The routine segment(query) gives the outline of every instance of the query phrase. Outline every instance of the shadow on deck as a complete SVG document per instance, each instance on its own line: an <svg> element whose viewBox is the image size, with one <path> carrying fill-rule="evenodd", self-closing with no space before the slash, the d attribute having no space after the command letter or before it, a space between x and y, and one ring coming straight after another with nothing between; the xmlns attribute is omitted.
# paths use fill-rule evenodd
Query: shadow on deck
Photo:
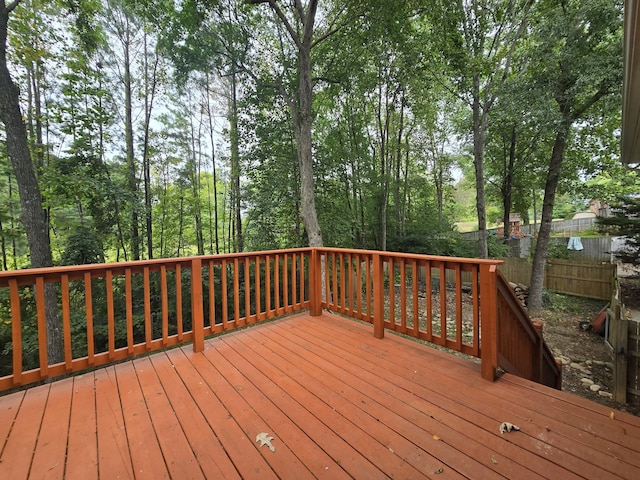
<svg viewBox="0 0 640 480"><path fill-rule="evenodd" d="M381 341L371 336L371 326L325 313L317 318L304 313L208 339L201 354L188 345L0 397L0 478L155 478L470 478L627 479L640 478L640 419L507 373L493 383L481 379L480 365L390 333ZM505 421L519 426L521 430L501 434L498 427ZM262 432L272 438L273 451L255 441Z"/></svg>

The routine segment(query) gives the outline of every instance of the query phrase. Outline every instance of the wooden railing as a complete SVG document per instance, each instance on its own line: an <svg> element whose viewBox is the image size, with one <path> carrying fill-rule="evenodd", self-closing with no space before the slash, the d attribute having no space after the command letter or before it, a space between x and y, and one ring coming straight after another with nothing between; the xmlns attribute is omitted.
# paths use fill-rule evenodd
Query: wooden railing
<svg viewBox="0 0 640 480"><path fill-rule="evenodd" d="M324 292L321 305L329 310L373 324L375 337L382 338L385 329L397 332L482 359L483 377L493 380L497 370L496 333L496 267L500 261L417 255L383 252L335 249L318 249L318 254L324 267Z"/></svg>
<svg viewBox="0 0 640 480"><path fill-rule="evenodd" d="M306 309L314 316L322 315L322 308L370 323L376 337L381 339L387 329L482 359L482 377L494 381L499 367L542 383L558 385L557 366L543 341L533 333L531 323L519 303L509 296L496 269L499 261L326 248L304 248L289 250L210 256L0 272L0 328L11 329L12 345L0 347L0 391L101 365L190 341L195 351L203 350L205 337ZM64 358L53 362L48 359L47 331L51 316L62 331ZM46 304L45 285L55 289L55 305Z"/></svg>
<svg viewBox="0 0 640 480"><path fill-rule="evenodd" d="M561 389L562 383L562 367L557 363L543 338L541 324L532 321L503 275L498 271L497 284L498 299L497 303L498 341L497 345L499 366L506 371L548 386Z"/></svg>
<svg viewBox="0 0 640 480"><path fill-rule="evenodd" d="M0 391L127 358L182 343L193 342L195 351L202 350L204 337L309 308L309 273L311 249L293 250L105 264L73 266L0 272L0 300L4 306L0 312L0 324L11 328L11 346L1 348L11 360L11 367L0 373ZM52 310L62 332L64 356L62 362L49 364L47 348L47 312ZM53 285L56 291L57 305L45 305L45 284Z"/></svg>

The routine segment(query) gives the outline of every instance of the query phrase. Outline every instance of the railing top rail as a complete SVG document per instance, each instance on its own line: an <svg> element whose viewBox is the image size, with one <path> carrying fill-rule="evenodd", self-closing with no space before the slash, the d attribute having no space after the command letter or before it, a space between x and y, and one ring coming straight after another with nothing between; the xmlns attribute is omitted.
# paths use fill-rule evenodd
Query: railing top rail
<svg viewBox="0 0 640 480"><path fill-rule="evenodd" d="M341 253L348 252L357 253L363 255L380 255L386 257L404 258L422 260L470 264L497 265L503 264L505 260L491 259L467 258L462 257L442 256L436 256L424 254L418 254L397 252L359 249L351 249L328 247L316 247L318 251Z"/></svg>
<svg viewBox="0 0 640 480"><path fill-rule="evenodd" d="M212 260L221 261L219 260L242 258L260 256L272 256L293 253L309 252L313 249L305 246L304 248L248 252L197 256L166 258L120 262L58 266L39 268L29 268L17 270L12 270L0 271L0 285L6 284L6 279L11 278L17 278L69 274L80 272L98 272L106 270L133 268L140 268L149 266L172 265L185 265L190 263L194 259L199 258L203 261Z"/></svg>

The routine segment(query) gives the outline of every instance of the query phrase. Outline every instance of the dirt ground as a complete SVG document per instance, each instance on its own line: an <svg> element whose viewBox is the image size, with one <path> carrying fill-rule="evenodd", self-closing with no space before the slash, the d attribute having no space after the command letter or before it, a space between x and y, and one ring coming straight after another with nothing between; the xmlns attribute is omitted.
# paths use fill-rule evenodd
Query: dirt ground
<svg viewBox="0 0 640 480"><path fill-rule="evenodd" d="M606 406L631 413L640 416L640 405L621 404L610 398L612 390L612 364L603 337L579 327L581 322L591 322L605 306L608 302L585 299L545 292L544 329L544 338L556 357L563 362L563 390L583 397ZM623 301L626 307L640 309L640 279L620 279L623 293Z"/></svg>

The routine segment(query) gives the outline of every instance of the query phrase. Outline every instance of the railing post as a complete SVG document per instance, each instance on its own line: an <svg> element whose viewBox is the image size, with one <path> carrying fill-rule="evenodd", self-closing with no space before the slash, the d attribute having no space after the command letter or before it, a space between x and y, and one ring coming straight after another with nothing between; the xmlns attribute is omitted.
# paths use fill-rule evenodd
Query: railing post
<svg viewBox="0 0 640 480"><path fill-rule="evenodd" d="M539 383L542 383L543 361L543 344L544 346L543 333L544 321L539 319L532 319L532 323L538 335L537 342L535 348L536 348L535 357L532 359L533 363L533 380Z"/></svg>
<svg viewBox="0 0 640 480"><path fill-rule="evenodd" d="M497 278L496 265L486 264L480 265L480 296L481 330L481 347L482 377L493 382L496 378L498 365L497 336Z"/></svg>
<svg viewBox="0 0 640 480"><path fill-rule="evenodd" d="M374 316L373 320L374 332L374 337L378 339L384 338L384 319L385 315L384 310L384 275L382 257L378 254L373 254L372 258L373 264L373 284Z"/></svg>
<svg viewBox="0 0 640 480"><path fill-rule="evenodd" d="M193 344L193 349L195 353L204 351L204 322L203 299L202 270L202 262L200 258L194 258L191 262L191 296L192 318Z"/></svg>
<svg viewBox="0 0 640 480"><path fill-rule="evenodd" d="M320 316L322 312L322 272L321 253L314 247L311 252L311 257L309 267L309 282L310 316Z"/></svg>

